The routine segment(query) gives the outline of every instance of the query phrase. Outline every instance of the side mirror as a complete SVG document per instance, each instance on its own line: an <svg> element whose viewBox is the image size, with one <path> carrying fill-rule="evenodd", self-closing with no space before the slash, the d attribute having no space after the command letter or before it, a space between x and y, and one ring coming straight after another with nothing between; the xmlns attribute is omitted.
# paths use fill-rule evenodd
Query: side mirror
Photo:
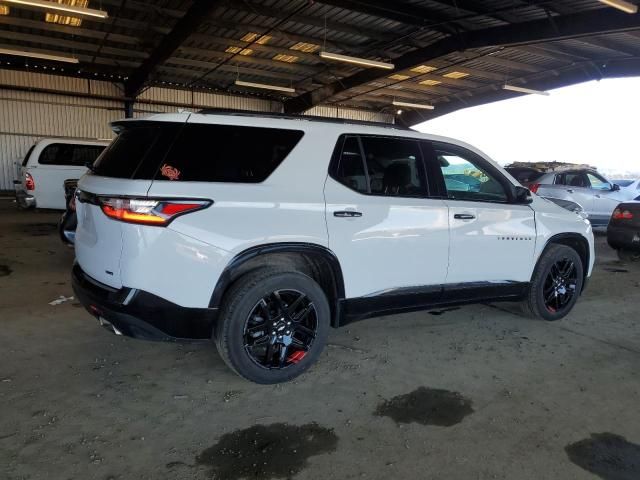
<svg viewBox="0 0 640 480"><path fill-rule="evenodd" d="M515 186L515 197L516 203L521 204L530 204L534 201L530 190L522 186Z"/></svg>
<svg viewBox="0 0 640 480"><path fill-rule="evenodd" d="M617 184L613 184L611 190L614 191L620 191L620 186Z"/></svg>

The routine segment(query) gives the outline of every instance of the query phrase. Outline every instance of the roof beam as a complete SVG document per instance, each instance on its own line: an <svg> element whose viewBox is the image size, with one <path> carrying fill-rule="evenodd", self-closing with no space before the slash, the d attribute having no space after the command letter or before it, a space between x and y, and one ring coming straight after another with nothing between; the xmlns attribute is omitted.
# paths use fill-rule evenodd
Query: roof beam
<svg viewBox="0 0 640 480"><path fill-rule="evenodd" d="M407 3L395 2L390 2L386 0L320 0L321 3L378 17L393 20L404 24L425 27L440 24L438 28L432 28L438 31L446 31L450 33L455 33L458 29L450 25L455 19L436 11Z"/></svg>
<svg viewBox="0 0 640 480"><path fill-rule="evenodd" d="M394 59L395 70L383 72L376 69L366 69L316 90L299 96L285 103L285 111L289 113L300 112L325 101L338 93L423 63L456 52L472 49L495 46L511 46L537 43L576 37L636 29L640 28L640 17L629 15L610 9L596 10L554 17L553 22L548 19L536 20L472 31L450 36L423 48L415 50Z"/></svg>
<svg viewBox="0 0 640 480"><path fill-rule="evenodd" d="M220 0L195 0L189 9L175 24L169 33L163 37L158 46L154 49L146 60L130 76L128 80L125 84L125 89L127 96L135 96L143 86L155 68L171 56L176 50L207 18L219 5Z"/></svg>

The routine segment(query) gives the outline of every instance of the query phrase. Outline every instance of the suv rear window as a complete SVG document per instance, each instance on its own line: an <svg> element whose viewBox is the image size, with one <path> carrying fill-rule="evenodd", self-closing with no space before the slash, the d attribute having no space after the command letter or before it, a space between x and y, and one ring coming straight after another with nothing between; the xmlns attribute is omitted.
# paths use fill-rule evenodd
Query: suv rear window
<svg viewBox="0 0 640 480"><path fill-rule="evenodd" d="M119 130L119 134L93 165L95 173L103 176L121 178L152 179L164 154L174 138L181 125L169 123L165 125L158 122L128 122L116 126Z"/></svg>
<svg viewBox="0 0 640 480"><path fill-rule="evenodd" d="M103 145L87 145L58 143L46 146L43 150L38 159L38 163L42 165L79 166L84 166L87 164L92 164L105 148Z"/></svg>
<svg viewBox="0 0 640 480"><path fill-rule="evenodd" d="M264 181L280 164L299 142L303 135L303 131L269 128L265 128L225 125L186 124L164 159L155 179L160 180L247 183L256 183Z"/></svg>

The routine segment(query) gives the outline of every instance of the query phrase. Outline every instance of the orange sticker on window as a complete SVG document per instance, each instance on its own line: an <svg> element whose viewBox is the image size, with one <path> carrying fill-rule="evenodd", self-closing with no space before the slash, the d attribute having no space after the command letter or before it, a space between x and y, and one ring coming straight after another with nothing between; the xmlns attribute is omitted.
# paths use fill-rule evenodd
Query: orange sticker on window
<svg viewBox="0 0 640 480"><path fill-rule="evenodd" d="M166 177L170 180L178 180L180 176L181 172L178 169L167 164L163 164L161 168L161 174Z"/></svg>

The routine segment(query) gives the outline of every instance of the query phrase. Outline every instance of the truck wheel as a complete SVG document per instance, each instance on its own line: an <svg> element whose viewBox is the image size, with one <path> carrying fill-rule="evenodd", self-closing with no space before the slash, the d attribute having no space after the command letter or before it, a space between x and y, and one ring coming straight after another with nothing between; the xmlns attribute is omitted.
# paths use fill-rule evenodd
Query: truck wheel
<svg viewBox="0 0 640 480"><path fill-rule="evenodd" d="M227 365L239 375L255 383L270 384L288 381L302 374L318 359L326 343L330 321L330 310L327 298L321 287L311 278L299 272L270 269L260 269L246 274L238 279L225 295L214 333L214 340L221 356Z"/></svg>
<svg viewBox="0 0 640 480"><path fill-rule="evenodd" d="M553 243L546 248L538 262L534 271L525 304L526 309L533 317L551 321L559 320L567 315L573 308L582 290L584 275L582 260L576 251L568 246Z"/></svg>

